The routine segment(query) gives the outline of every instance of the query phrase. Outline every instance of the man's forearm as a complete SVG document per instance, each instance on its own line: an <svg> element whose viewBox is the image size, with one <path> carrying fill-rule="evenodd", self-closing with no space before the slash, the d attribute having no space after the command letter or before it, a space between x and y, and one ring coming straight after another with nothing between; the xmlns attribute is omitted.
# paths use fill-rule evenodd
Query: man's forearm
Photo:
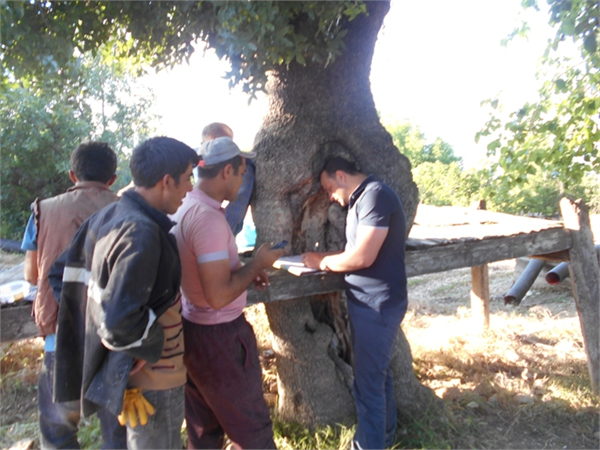
<svg viewBox="0 0 600 450"><path fill-rule="evenodd" d="M359 224L356 241L356 246L337 255L327 256L321 261L319 268L323 270L330 270L336 272L351 272L369 267L374 263L386 237L388 232L388 227L360 226Z"/></svg>
<svg viewBox="0 0 600 450"><path fill-rule="evenodd" d="M204 289L205 299L213 309L220 309L226 306L241 296L253 282L260 273L261 269L256 262L253 260L242 266L236 271L231 273L229 280L223 284L214 284L212 287L218 288L211 291L211 289Z"/></svg>
<svg viewBox="0 0 600 450"><path fill-rule="evenodd" d="M354 250L350 251L325 253L317 252L310 252L302 254L302 260L307 267L336 272L348 272L367 267L373 263L360 255L362 254Z"/></svg>
<svg viewBox="0 0 600 450"><path fill-rule="evenodd" d="M38 277L38 273L37 256L38 252L33 250L27 250L24 263L24 279L32 285L37 285Z"/></svg>
<svg viewBox="0 0 600 450"><path fill-rule="evenodd" d="M372 264L364 258L352 251L348 252L344 252L324 257L319 267L323 270L327 270L335 272L348 272L358 270L369 266Z"/></svg>

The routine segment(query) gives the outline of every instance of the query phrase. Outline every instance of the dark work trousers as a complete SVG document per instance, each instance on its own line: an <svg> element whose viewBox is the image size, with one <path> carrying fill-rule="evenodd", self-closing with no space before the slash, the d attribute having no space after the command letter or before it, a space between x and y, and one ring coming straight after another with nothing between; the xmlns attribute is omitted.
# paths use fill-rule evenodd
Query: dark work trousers
<svg viewBox="0 0 600 450"><path fill-rule="evenodd" d="M56 403L52 402L53 392L53 376L55 356L54 351L46 351L44 355L43 367L38 382L38 410L40 433L40 444L42 449L79 449L80 445L77 438L78 426L80 419L80 401L75 401ZM101 449L126 449L126 428L119 424L116 416L102 408L97 414L100 420L103 441Z"/></svg>
<svg viewBox="0 0 600 450"><path fill-rule="evenodd" d="M225 432L236 448L249 449L268 449L275 448L269 410L264 400L262 388L262 372L258 357L257 342L252 328L243 315L231 322L214 325L199 325L183 319L185 349L184 360L187 370L187 383L185 389L185 415L187 427L189 449L222 449Z"/></svg>
<svg viewBox="0 0 600 450"><path fill-rule="evenodd" d="M354 365L354 392L357 414L357 425L354 442L364 449L376 449L391 448L396 430L397 413L394 393L391 363L395 339L406 310L406 302L396 307L388 308L380 312L352 300L348 300L348 307L351 329L351 337Z"/></svg>

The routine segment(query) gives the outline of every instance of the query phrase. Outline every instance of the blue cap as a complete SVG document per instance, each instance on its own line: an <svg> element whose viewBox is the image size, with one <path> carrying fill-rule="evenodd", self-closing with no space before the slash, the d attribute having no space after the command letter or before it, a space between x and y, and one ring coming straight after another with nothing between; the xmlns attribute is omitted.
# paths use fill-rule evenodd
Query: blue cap
<svg viewBox="0 0 600 450"><path fill-rule="evenodd" d="M255 152L242 152L230 137L219 137L202 144L199 150L199 153L206 166L217 164L231 159L239 155L244 158L253 159L257 156Z"/></svg>

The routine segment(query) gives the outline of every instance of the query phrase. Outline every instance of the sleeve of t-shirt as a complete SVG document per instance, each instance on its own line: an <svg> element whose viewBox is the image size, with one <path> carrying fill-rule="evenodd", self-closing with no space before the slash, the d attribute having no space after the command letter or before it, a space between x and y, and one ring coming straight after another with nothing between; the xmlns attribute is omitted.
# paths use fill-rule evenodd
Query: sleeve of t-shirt
<svg viewBox="0 0 600 450"><path fill-rule="evenodd" d="M243 174L242 183L238 191L236 198L227 205L225 212L227 221L235 237L242 230L244 221L248 208L253 189L255 174L255 165L249 160L247 160L246 172Z"/></svg>
<svg viewBox="0 0 600 450"><path fill-rule="evenodd" d="M225 260L229 261L228 243L230 236L230 229L224 217L220 217L215 214L207 214L198 220L195 220L192 226L192 243L198 264L206 263L216 261Z"/></svg>
<svg viewBox="0 0 600 450"><path fill-rule="evenodd" d="M388 228L392 211L392 204L387 193L379 189L370 189L364 193L360 201L360 207L358 210L358 225L368 226L382 228Z"/></svg>
<svg viewBox="0 0 600 450"><path fill-rule="evenodd" d="M36 236L37 232L33 214L29 218L23 238L22 244L21 245L21 249L27 251L37 251L38 249L37 245Z"/></svg>

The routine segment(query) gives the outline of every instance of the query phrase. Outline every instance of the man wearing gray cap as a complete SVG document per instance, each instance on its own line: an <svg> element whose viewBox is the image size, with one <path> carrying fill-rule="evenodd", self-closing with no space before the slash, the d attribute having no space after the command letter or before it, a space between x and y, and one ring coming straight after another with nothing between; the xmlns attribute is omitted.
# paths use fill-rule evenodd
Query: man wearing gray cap
<svg viewBox="0 0 600 450"><path fill-rule="evenodd" d="M271 250L266 243L259 248L254 259L243 266L240 261L234 237L221 206L223 200L234 200L237 194L246 168L246 158L252 159L256 154L242 152L230 137L221 137L204 143L200 149L199 180L173 218L177 224L173 231L177 240L182 266L182 311L185 347L184 363L187 369L187 382L185 390L185 406L189 448L223 448L224 433L228 436L236 448L275 448L269 411L262 394L262 375L254 332L244 317L243 310L246 304L246 289L254 282L256 287L266 288L268 278L264 270L283 254L284 250Z"/></svg>

